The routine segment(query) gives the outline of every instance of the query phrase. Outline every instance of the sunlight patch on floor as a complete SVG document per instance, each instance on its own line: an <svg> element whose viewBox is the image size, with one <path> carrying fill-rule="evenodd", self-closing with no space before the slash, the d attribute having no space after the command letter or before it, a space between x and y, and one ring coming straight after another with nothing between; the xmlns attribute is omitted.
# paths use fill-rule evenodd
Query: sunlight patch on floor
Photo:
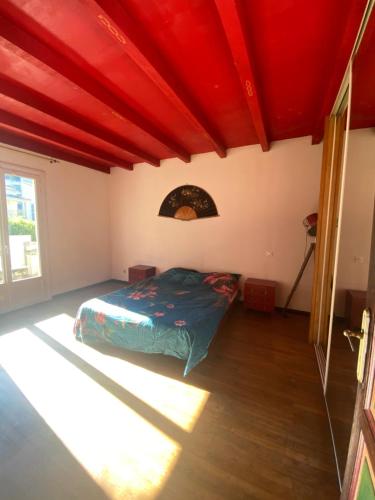
<svg viewBox="0 0 375 500"><path fill-rule="evenodd" d="M74 318L66 314L59 315L34 324L41 330L73 352L127 390L172 421L186 431L191 432L201 413L209 397L209 392L191 385L159 374L113 356L103 354L87 345L76 341L73 335Z"/></svg>
<svg viewBox="0 0 375 500"><path fill-rule="evenodd" d="M35 336L31 331L24 328L0 337L0 363L34 408L57 436L111 499L128 498L155 498L172 470L181 450L180 445L171 439L123 403Z"/></svg>

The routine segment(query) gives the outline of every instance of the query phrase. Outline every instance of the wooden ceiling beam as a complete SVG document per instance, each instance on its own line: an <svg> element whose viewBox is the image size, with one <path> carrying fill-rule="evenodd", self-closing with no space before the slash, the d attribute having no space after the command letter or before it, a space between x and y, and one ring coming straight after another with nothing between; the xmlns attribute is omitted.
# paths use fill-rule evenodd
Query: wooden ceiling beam
<svg viewBox="0 0 375 500"><path fill-rule="evenodd" d="M267 136L265 125L264 114L262 110L259 89L256 82L254 67L245 26L238 2L235 0L215 0L216 5L232 55L235 67L237 71L247 104L259 142L263 151L269 151L270 145Z"/></svg>
<svg viewBox="0 0 375 500"><path fill-rule="evenodd" d="M55 118L63 122L81 130L106 142L155 166L160 166L160 160L139 149L121 136L98 125L87 118L71 110L65 106L22 84L16 81L0 75L0 93L6 96Z"/></svg>
<svg viewBox="0 0 375 500"><path fill-rule="evenodd" d="M150 79L180 112L188 120L201 132L220 157L226 157L226 147L218 133L208 121L200 107L194 100L175 73L170 65L154 47L154 43L140 27L136 21L129 16L128 10L116 0L94 0L106 15L98 13L97 18L113 39L113 33L118 33L122 41L121 48Z"/></svg>
<svg viewBox="0 0 375 500"><path fill-rule="evenodd" d="M58 145L67 147L73 149L78 152L92 156L99 160L103 160L113 164L113 166L119 166L133 171L133 165L122 158L113 155L107 152L65 135L26 119L8 112L4 110L0 109L0 123L15 129L29 133Z"/></svg>
<svg viewBox="0 0 375 500"><path fill-rule="evenodd" d="M27 17L23 12L15 7L6 0L1 0L0 5L0 33L3 38L55 71L55 72L64 77L120 115L124 119L144 132L166 147L174 154L185 162L190 162L190 154L184 148L168 137L155 125L132 108L124 99L119 97L107 86L102 83L97 77L97 71L65 45L54 38L52 34L45 30L32 19ZM45 38L52 42L47 44L39 34L42 30ZM56 44L59 46L59 51L52 47Z"/></svg>
<svg viewBox="0 0 375 500"><path fill-rule="evenodd" d="M0 141L5 144L37 153L51 158L52 159L57 159L83 166L106 173L110 173L110 166L97 161L81 157L80 155L71 153L56 146L54 146L23 136L0 127Z"/></svg>

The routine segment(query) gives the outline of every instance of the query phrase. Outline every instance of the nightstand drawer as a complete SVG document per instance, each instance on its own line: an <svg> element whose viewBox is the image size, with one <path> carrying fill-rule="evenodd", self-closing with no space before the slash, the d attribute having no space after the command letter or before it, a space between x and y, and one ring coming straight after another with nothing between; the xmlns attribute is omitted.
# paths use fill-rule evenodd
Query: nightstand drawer
<svg viewBox="0 0 375 500"><path fill-rule="evenodd" d="M260 286L258 287L251 286L247 286L244 290L244 295L250 297L263 297L267 296L270 292L268 288Z"/></svg>
<svg viewBox="0 0 375 500"><path fill-rule="evenodd" d="M274 309L274 301L270 300L267 300L259 298L252 298L252 299L245 301L244 302L245 307L249 309L258 310L256 311L272 312Z"/></svg>

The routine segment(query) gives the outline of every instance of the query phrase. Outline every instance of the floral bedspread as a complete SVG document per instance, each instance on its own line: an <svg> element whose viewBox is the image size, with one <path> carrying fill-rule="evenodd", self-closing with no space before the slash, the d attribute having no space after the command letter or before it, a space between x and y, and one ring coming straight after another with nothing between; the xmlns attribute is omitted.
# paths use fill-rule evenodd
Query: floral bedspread
<svg viewBox="0 0 375 500"><path fill-rule="evenodd" d="M162 353L186 360L184 376L207 356L209 346L226 311L236 295L240 275L229 273L202 273L180 268L174 268L159 275L126 287L109 294L90 300L82 304L77 314L74 329L74 333L77 339L86 342L105 341L127 349L149 353Z"/></svg>

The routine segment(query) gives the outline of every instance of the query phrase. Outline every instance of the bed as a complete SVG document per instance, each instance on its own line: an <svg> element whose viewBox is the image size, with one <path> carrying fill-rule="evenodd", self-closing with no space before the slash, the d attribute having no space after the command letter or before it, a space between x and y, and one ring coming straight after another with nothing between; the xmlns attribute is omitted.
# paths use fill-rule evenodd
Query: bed
<svg viewBox="0 0 375 500"><path fill-rule="evenodd" d="M182 268L173 268L168 271L108 294L90 300L82 304L78 311L74 327L75 338L84 343L108 342L113 345L131 350L149 353L160 353L177 357L185 361L184 377L200 362L207 356L209 346L221 321L237 294L240 274L214 272L204 273Z"/></svg>

